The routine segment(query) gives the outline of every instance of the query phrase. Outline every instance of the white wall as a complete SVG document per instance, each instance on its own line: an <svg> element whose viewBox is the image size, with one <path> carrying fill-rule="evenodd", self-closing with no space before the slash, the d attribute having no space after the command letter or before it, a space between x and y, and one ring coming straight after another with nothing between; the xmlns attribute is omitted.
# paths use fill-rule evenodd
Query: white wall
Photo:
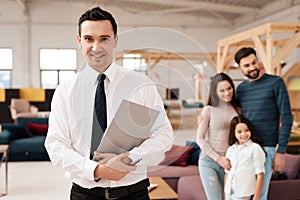
<svg viewBox="0 0 300 200"><path fill-rule="evenodd" d="M39 50L42 48L78 48L78 65L82 64L83 58L76 42L77 29L77 21L81 14L87 9L94 6L88 3L83 4L79 3L68 3L63 1L52 3L46 2L34 3L29 4L28 13L24 13L20 6L14 1L7 0L5 1L0 1L0 29L1 33L0 42L0 47L9 47L14 49L14 68L12 74L12 87L40 87L39 56ZM136 16L106 5L107 9L112 12L116 19L119 26L120 39L116 51L122 51L142 48L178 52L217 52L217 41L234 33L242 31L270 21L298 21L299 6L285 10L273 16L266 18L257 19L250 23L238 27L234 29L218 28L198 26L198 22L194 19L189 20L185 25L182 25L183 18L178 17L170 18L158 16ZM193 75L197 72L193 66L198 61L179 62L171 61L169 62L163 62L151 72L153 77L157 73L161 75L161 79L157 83L171 87L181 86L181 98L194 98L194 84ZM299 58L299 52L291 55L289 59L294 60ZM208 70L207 79L213 70ZM172 73L168 75L168 69L172 69ZM237 19L242 25L243 19ZM180 80L176 79L180 76Z"/></svg>
<svg viewBox="0 0 300 200"><path fill-rule="evenodd" d="M76 43L77 27L77 22L80 15L87 9L93 6L90 4L68 3L64 2L56 3L31 3L26 15L15 1L0 1L1 10L0 23L1 38L0 36L0 46L13 48L14 52L14 67L12 77L12 87L40 87L39 58L39 50L42 48L77 48L78 50L78 65L82 65L83 59ZM229 34L229 31L225 29L209 28L196 28L191 26L185 27L176 27L175 23L171 23L170 27L144 27L137 25L141 22L130 25L130 20L133 20L133 16L126 19L119 10L110 9L119 13L113 13L116 17L119 26L120 40L117 51L145 48L152 48L175 52L216 52L217 40ZM138 17L134 19L138 21Z"/></svg>

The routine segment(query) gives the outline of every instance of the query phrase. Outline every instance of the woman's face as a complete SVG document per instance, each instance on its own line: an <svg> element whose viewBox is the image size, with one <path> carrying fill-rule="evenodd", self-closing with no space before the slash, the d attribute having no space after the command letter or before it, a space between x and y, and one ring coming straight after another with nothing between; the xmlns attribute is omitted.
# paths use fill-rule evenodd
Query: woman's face
<svg viewBox="0 0 300 200"><path fill-rule="evenodd" d="M226 80L224 81L222 81L217 84L217 94L219 99L225 102L230 102L232 98L233 94L233 88L230 83Z"/></svg>

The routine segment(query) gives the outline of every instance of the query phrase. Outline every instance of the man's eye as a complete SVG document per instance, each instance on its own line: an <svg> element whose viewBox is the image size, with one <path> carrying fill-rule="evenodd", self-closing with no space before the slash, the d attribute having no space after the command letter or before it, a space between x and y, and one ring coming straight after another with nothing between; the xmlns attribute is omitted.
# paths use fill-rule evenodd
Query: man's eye
<svg viewBox="0 0 300 200"><path fill-rule="evenodd" d="M92 39L90 38L84 38L85 41L92 41Z"/></svg>
<svg viewBox="0 0 300 200"><path fill-rule="evenodd" d="M111 39L107 37L104 37L100 39L104 42L110 41L109 40Z"/></svg>

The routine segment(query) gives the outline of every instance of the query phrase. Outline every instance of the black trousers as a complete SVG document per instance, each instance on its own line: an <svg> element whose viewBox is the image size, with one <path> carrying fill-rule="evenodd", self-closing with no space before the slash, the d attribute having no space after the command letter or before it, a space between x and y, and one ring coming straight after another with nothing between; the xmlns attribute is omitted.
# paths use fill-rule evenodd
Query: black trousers
<svg viewBox="0 0 300 200"><path fill-rule="evenodd" d="M97 187L89 189L88 188L84 188L74 183L73 183L71 191L70 199L73 200L104 200L108 199L129 200L149 200L148 191L147 187L149 186L149 179L146 179L132 185L113 188L107 188Z"/></svg>

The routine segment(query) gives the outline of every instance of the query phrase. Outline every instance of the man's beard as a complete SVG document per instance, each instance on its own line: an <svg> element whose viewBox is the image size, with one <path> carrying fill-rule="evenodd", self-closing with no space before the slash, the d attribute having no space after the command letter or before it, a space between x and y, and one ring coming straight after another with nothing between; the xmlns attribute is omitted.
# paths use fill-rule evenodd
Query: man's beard
<svg viewBox="0 0 300 200"><path fill-rule="evenodd" d="M253 70L247 74L246 73L246 77L248 77L250 79L256 79L259 75L260 71L259 67L258 69ZM250 74L254 71L258 72L254 75L252 75Z"/></svg>

